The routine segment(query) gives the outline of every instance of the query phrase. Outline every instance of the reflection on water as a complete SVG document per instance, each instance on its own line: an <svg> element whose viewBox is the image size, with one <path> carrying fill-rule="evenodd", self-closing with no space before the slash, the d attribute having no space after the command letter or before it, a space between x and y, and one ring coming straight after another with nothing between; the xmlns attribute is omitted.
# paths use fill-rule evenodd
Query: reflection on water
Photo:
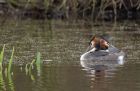
<svg viewBox="0 0 140 91"><path fill-rule="evenodd" d="M3 91L15 91L14 88L14 84L12 79L11 74L5 75L8 73L5 74L1 72L0 73L0 90Z"/></svg>
<svg viewBox="0 0 140 91"><path fill-rule="evenodd" d="M4 91L62 91L120 91L140 91L140 77L139 79L140 74L139 72L140 68L139 64L140 56L140 25L135 22L131 22L127 21L114 24L110 23L89 24L89 23L83 21L77 22L52 21L27 20L22 21L16 21L10 20L0 27L0 48L2 48L3 44L6 44L4 62L7 62L10 57L9 56L12 47L15 47L14 63L15 63L12 70L14 74L6 77L4 74L0 74L0 88ZM81 67L79 62L80 56L85 50L92 35L97 34L102 34L106 33L112 36L112 44L118 48L124 51L127 55L126 60L127 62L122 66L107 70L99 72L82 70L83 68ZM39 51L42 55L41 59L46 60L52 60L49 62L45 60L42 68L41 66L41 74L37 76L37 70L33 68L27 76L25 70L25 64L30 64L35 57L35 54ZM19 66L22 66L22 70L21 70Z"/></svg>
<svg viewBox="0 0 140 91"><path fill-rule="evenodd" d="M5 87L5 83L3 77L3 75L0 71L0 88L1 90L5 90L6 88Z"/></svg>
<svg viewBox="0 0 140 91"><path fill-rule="evenodd" d="M12 78L10 74L8 74L8 86L10 91L15 91L14 88L14 84Z"/></svg>

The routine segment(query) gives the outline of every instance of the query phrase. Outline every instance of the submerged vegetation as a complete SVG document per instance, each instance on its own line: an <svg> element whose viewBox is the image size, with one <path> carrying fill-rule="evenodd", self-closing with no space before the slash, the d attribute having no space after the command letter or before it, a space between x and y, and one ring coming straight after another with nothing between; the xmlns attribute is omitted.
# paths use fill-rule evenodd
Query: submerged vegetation
<svg viewBox="0 0 140 91"><path fill-rule="evenodd" d="M14 16L23 17L42 18L55 19L59 18L64 19L69 19L74 18L76 19L83 18L96 20L95 19L116 19L130 18L134 18L135 16L140 17L140 4L139 0L2 0L3 2L4 3L0 2L2 4L3 12L7 14L9 13Z"/></svg>

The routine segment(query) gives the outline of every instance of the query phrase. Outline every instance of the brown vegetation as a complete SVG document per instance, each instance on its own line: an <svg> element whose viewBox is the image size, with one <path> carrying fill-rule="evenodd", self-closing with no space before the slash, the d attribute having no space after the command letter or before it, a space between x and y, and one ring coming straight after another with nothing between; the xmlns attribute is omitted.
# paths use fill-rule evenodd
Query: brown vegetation
<svg viewBox="0 0 140 91"><path fill-rule="evenodd" d="M6 2L2 3L4 2L0 2L0 9L3 9L0 11L8 12L15 16L16 15L24 17L44 18L53 19L51 18L56 19L60 18L63 19L84 19L94 19L92 20L101 19L122 19L127 17L128 18L135 18L136 16L140 17L140 1L138 0L7 0L7 3L5 0L0 0Z"/></svg>

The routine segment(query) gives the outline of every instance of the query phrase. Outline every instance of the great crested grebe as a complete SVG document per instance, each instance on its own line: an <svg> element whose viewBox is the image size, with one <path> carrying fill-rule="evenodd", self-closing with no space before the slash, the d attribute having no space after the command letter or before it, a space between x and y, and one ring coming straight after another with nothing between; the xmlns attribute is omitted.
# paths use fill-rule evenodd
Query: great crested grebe
<svg viewBox="0 0 140 91"><path fill-rule="evenodd" d="M82 67L89 68L94 68L96 65L96 67L99 66L109 66L107 67L121 65L124 63L124 57L125 55L123 51L121 51L112 45L110 44L108 40L101 36L95 36L91 39L90 44L85 53L81 55L80 60L80 64L81 62Z"/></svg>

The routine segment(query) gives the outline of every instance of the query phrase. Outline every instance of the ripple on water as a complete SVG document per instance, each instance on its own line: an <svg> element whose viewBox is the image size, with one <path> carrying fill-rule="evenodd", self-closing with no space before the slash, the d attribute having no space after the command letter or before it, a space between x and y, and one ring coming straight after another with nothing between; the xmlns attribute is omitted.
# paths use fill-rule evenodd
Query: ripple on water
<svg viewBox="0 0 140 91"><path fill-rule="evenodd" d="M4 76L0 76L0 86L3 91L9 90L8 86L15 89L15 91L73 91L140 91L140 71L139 73L140 68L139 64L140 56L140 47L139 49L140 43L140 30L139 32L140 27L134 28L137 30L132 32L130 30L132 29L129 25L129 32L128 30L121 27L126 27L132 22L117 23L114 27L114 25L110 23L100 24L97 26L90 26L86 27L85 23L64 23L66 22L61 23L56 21L51 21L51 24L47 24L45 20L43 24L37 21L30 20L25 21L21 21L16 25L10 23L9 19L2 27L0 30L0 45L2 49L3 44L6 44L5 54L5 58L6 62L10 58L11 50L14 45L15 49L15 56L14 61L18 64L22 63L23 64L29 63L34 59L38 50L42 55L42 60L53 60L53 63L45 63L42 69L42 73L39 77L36 73L36 70L33 70L33 75L36 81L32 81L30 76L26 75L26 72L21 72L18 67L13 66L13 75L11 79L13 83L8 84L7 79L5 80ZM120 67L110 69L105 71L99 72L92 71L92 72L83 71L79 65L79 60L80 56L85 50L91 37L94 34L102 34L107 32L112 38L111 43L117 47L125 52L127 56L126 59L127 63ZM55 26L57 24L62 26L60 27Z"/></svg>

